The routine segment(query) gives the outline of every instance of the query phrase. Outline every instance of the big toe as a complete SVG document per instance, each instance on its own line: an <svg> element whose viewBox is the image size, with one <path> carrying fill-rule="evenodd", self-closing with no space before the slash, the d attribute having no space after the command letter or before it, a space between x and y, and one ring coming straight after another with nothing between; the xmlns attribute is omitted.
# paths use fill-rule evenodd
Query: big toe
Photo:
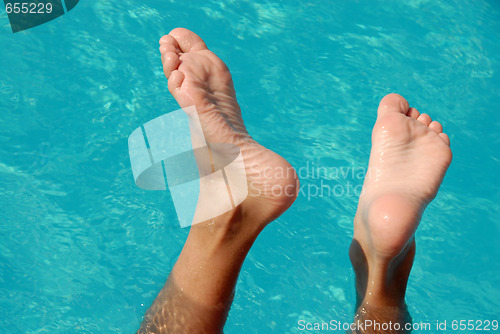
<svg viewBox="0 0 500 334"><path fill-rule="evenodd" d="M207 47L203 40L198 35L191 31L187 29L183 28L174 28L168 35L173 37L175 39L180 50L184 53L191 51L195 51L206 50Z"/></svg>
<svg viewBox="0 0 500 334"><path fill-rule="evenodd" d="M389 113L398 113L407 114L409 107L407 100L398 94L392 93L385 96L381 101L378 108L378 116L380 116Z"/></svg>

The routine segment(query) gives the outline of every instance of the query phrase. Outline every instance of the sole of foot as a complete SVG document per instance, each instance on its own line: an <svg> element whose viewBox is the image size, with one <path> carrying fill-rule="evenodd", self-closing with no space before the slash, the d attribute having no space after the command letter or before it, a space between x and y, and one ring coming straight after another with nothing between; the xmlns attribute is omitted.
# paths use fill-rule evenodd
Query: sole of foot
<svg viewBox="0 0 500 334"><path fill-rule="evenodd" d="M249 135L243 122L239 105L238 105L231 75L227 67L219 57L209 50L203 40L196 34L186 29L176 28L160 39L160 50L164 73L168 80L168 89L182 109L195 105L203 131L204 136L209 145L213 143L223 143L235 145L240 149L242 154L247 182L248 197L235 209L228 214L236 214L251 218L254 227L260 230L270 222L278 217L294 202L298 192L298 179L294 169L284 158L261 145Z"/></svg>
<svg viewBox="0 0 500 334"><path fill-rule="evenodd" d="M430 116L410 107L404 98L396 94L389 94L382 99L378 111L377 120L372 133L372 146L368 168L354 223L354 235L350 251L350 255L357 278L358 304L385 305L400 306L404 304L404 295L407 281L412 264L415 249L414 234L418 226L423 212L430 201L435 197L452 158L449 137L444 133L440 123L432 120Z"/></svg>

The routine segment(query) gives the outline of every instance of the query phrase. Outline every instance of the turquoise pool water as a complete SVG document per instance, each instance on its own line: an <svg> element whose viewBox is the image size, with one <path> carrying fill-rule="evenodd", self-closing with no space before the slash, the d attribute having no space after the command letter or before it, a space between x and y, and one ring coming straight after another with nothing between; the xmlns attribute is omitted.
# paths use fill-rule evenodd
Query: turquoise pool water
<svg viewBox="0 0 500 334"><path fill-rule="evenodd" d="M188 230L177 227L173 207L165 193L142 191L133 184L126 139L137 126L178 107L167 91L157 48L159 37L178 25L198 32L231 69L247 127L257 140L286 157L301 172L303 192L291 209L263 232L245 262L237 287L237 292L225 333L317 333L298 330L298 322L350 321L354 306L353 276L347 254L357 197L347 189L363 183L355 174L324 175L313 171L365 168L369 154L370 133L379 99L389 91L405 95L410 104L440 120L452 141L454 160L435 201L429 206L417 234L417 255L406 298L415 322L448 321L448 333L451 320L500 320L499 238L500 234L499 151L500 53L500 3L494 0L434 1L245 1L101 1L82 1L71 12L46 24L21 33L11 33L5 12L0 10L0 218L0 333L134 333L143 315L164 282L181 249ZM319 196L306 190L326 184L337 189L335 194Z"/></svg>

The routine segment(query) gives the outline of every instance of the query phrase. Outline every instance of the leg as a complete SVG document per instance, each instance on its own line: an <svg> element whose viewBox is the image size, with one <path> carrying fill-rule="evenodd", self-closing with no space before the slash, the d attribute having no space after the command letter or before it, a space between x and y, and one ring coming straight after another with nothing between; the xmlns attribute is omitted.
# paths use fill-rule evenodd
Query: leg
<svg viewBox="0 0 500 334"><path fill-rule="evenodd" d="M380 323L398 322L402 327L406 322L411 321L406 310L405 299L406 286L412 265L415 252L415 242L414 235L425 207L435 196L452 158L448 136L442 132L442 126L425 114L420 114L415 108L409 108L407 100L396 94L390 94L383 98L379 106L377 120L372 133L372 147L368 169L354 222L354 235L350 250L350 256L356 276L357 310L355 320L371 320ZM405 330L382 330L378 331L373 328L365 328L358 332L377 333L405 333Z"/></svg>
<svg viewBox="0 0 500 334"><path fill-rule="evenodd" d="M181 107L196 106L205 137L208 143L227 143L237 145L242 152L248 184L248 197L238 207L212 220L192 226L184 247L165 285L148 311L138 333L168 333L172 334L221 333L231 304L239 271L247 253L258 235L266 225L283 213L293 202L297 196L298 182L294 169L283 158L255 142L246 131L237 102L230 74L224 63L208 49L200 37L185 29L177 28L161 38L160 47L164 71L167 78L169 90Z"/></svg>

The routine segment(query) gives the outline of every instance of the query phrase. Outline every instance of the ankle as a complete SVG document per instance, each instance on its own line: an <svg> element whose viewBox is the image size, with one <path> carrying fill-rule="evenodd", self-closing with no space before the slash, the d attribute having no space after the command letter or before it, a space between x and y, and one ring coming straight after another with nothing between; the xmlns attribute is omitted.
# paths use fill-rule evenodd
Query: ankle
<svg viewBox="0 0 500 334"><path fill-rule="evenodd" d="M353 239L349 253L356 277L357 305L370 305L380 307L402 307L405 303L405 296L408 279L413 263L415 252L415 244L414 239L396 256L392 258L381 258L367 257L363 249L357 240Z"/></svg>
<svg viewBox="0 0 500 334"><path fill-rule="evenodd" d="M354 319L354 323L358 325L356 330L352 333L362 334L363 333L377 334L381 333L386 334L394 334L411 333L411 328L412 319L405 304L398 306L383 306L363 305L357 309ZM406 330L408 327L410 330Z"/></svg>
<svg viewBox="0 0 500 334"><path fill-rule="evenodd" d="M187 239L193 242L193 243L206 249L210 249L222 247L250 247L262 229L259 224L245 213L245 209L240 205L234 209L226 213L211 220L201 223L192 226Z"/></svg>

